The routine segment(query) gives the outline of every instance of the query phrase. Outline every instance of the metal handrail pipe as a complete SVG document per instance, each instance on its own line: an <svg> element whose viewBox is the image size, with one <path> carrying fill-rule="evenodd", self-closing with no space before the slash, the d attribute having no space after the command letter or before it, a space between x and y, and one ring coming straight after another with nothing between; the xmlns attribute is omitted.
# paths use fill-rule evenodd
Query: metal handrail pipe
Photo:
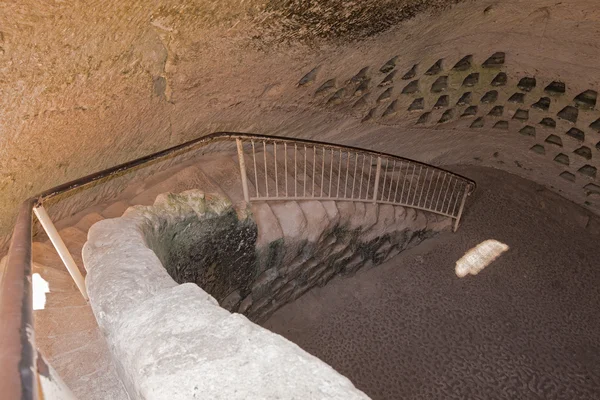
<svg viewBox="0 0 600 400"><path fill-rule="evenodd" d="M323 168L326 150L345 152L353 152L363 154L363 165L367 154L378 161L378 169L381 170L381 158L405 161L414 165L413 172L417 165L438 170L463 181L467 184L459 209L458 216L437 211L437 200L434 212L456 219L455 230L462 214L465 199L476 187L476 183L468 178L452 172L417 161L381 152L311 140L232 132L219 132L197 138L169 148L77 179L46 190L24 201L20 206L9 249L6 265L0 272L0 340L0 393L7 398L13 399L36 400L38 396L36 365L37 356L34 338L31 277L32 273L32 210L54 197L111 177L139 166L221 140L234 139L238 142L238 153L242 141L268 141L275 144L292 145L318 146L323 152ZM368 200L372 164L369 169L366 198L362 199L362 175L358 198L339 198L343 200L389 203L378 199L378 191L374 190L373 197ZM429 211L433 209L406 202L406 206ZM246 182L244 196L246 201L263 198L249 198ZM321 198L331 200L331 197L314 196L314 172L312 199ZM323 193L324 169L321 174L321 196ZM80 288L85 297L85 288L80 278ZM308 197L289 197L285 197L290 200L296 199L301 200ZM397 205L405 202L388 202ZM286 195L288 189L286 172ZM274 200L271 196L263 200ZM65 249L65 260L69 258ZM275 175L277 191L277 172ZM240 167L245 170L245 164Z"/></svg>

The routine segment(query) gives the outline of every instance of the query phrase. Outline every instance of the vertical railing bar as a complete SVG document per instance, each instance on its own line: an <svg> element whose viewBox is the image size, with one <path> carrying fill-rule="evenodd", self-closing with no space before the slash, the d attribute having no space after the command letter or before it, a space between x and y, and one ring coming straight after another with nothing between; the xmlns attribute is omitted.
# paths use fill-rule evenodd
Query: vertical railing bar
<svg viewBox="0 0 600 400"><path fill-rule="evenodd" d="M323 146L323 152L322 167L322 171L321 190L321 196L319 197L323 197L324 185L324 181L325 163L325 159L326 151L324 147Z"/></svg>
<svg viewBox="0 0 600 400"><path fill-rule="evenodd" d="M453 229L455 233L459 225L461 217L463 212L466 199L469 193L469 188L470 188L468 184L466 184L465 187L464 194L463 194L460 206L455 222Z"/></svg>
<svg viewBox="0 0 600 400"><path fill-rule="evenodd" d="M298 198L297 197L297 145L295 142L294 147L294 197Z"/></svg>
<svg viewBox="0 0 600 400"><path fill-rule="evenodd" d="M236 141L238 156L242 185L244 199L247 205L249 202L249 197L247 179L247 174L245 165L245 161L243 147L243 143L241 139L237 138Z"/></svg>
<svg viewBox="0 0 600 400"><path fill-rule="evenodd" d="M444 208L445 208L448 197L447 194L448 196L449 189L452 183L453 177L452 175L449 175L448 184L441 201L440 208L439 212L444 212Z"/></svg>
<svg viewBox="0 0 600 400"><path fill-rule="evenodd" d="M285 196L288 197L288 178L287 171L288 173L287 164L287 142L284 142L284 158L285 186Z"/></svg>
<svg viewBox="0 0 600 400"><path fill-rule="evenodd" d="M389 158L386 158L386 165L384 175L384 179L381 192L381 201L383 201L385 193L385 186L387 178L389 163Z"/></svg>
<svg viewBox="0 0 600 400"><path fill-rule="evenodd" d="M369 192L371 176L372 172L373 161L373 157L374 156L370 155L370 161L369 166L370 164L368 179L366 194L365 200L367 200L369 196Z"/></svg>
<svg viewBox="0 0 600 400"><path fill-rule="evenodd" d="M420 169L419 174L417 178L417 181L415 187L415 193L414 193L412 202L413 206L415 205L416 195L418 191L419 187L418 188L420 180L422 171L422 165L420 165Z"/></svg>
<svg viewBox="0 0 600 400"><path fill-rule="evenodd" d="M423 170L424 168L426 173L425 176L427 173L427 169L422 166L420 166L420 170L417 182L417 186L415 188L415 198L416 202L413 203L418 207L419 207L421 197L422 189L423 189L425 180L423 180L423 184L421 184L422 169ZM419 198L417 200L416 195L419 194Z"/></svg>
<svg viewBox="0 0 600 400"><path fill-rule="evenodd" d="M340 184L341 180L341 176L342 158L342 149L340 149L339 163L338 170L338 178L337 187L336 198L339 198Z"/></svg>
<svg viewBox="0 0 600 400"><path fill-rule="evenodd" d="M451 195L449 199L447 208L446 209L446 214L448 214L450 209L450 205L452 200L453 199L456 188L456 186L458 182L458 178L455 178L455 181Z"/></svg>
<svg viewBox="0 0 600 400"><path fill-rule="evenodd" d="M85 280L81 273L70 252L60 235L45 208L41 204L37 207L33 207L33 211L47 235L74 282L85 300L89 300ZM241 140L236 138L238 149L238 153L241 146ZM239 163L242 164L243 160Z"/></svg>
<svg viewBox="0 0 600 400"><path fill-rule="evenodd" d="M351 198L354 199L355 186L357 169L358 161L358 153L359 152L355 153L355 167L353 177L352 189Z"/></svg>
<svg viewBox="0 0 600 400"><path fill-rule="evenodd" d="M444 173L441 171L442 170L438 171L438 176L436 179L436 183L432 195L430 207L431 210L435 210L435 208L433 205L434 200L436 196L435 195L436 191L438 190L439 180L440 176ZM436 204L437 206L437 201ZM438 195L439 197L439 194Z"/></svg>
<svg viewBox="0 0 600 400"><path fill-rule="evenodd" d="M453 189L450 193L450 195L448 198L446 206L445 211L442 211L447 215L454 195L454 193L458 179L455 179Z"/></svg>
<svg viewBox="0 0 600 400"><path fill-rule="evenodd" d="M396 185L395 192L393 200L394 204L396 202L397 192L399 184L400 177L402 169L402 159L400 162L397 179L396 181Z"/></svg>
<svg viewBox="0 0 600 400"><path fill-rule="evenodd" d="M257 172L256 156L255 151L255 145L254 140L251 140L253 157L254 173L255 177L256 193L256 197L258 198L260 197L259 190L259 186Z"/></svg>
<svg viewBox="0 0 600 400"><path fill-rule="evenodd" d="M267 158L266 141L263 140L263 149L265 176L266 198L267 197L268 198L269 197L268 182L268 172L267 174L268 169L267 162Z"/></svg>
<svg viewBox="0 0 600 400"><path fill-rule="evenodd" d="M374 187L373 200L372 198L373 203L377 203L378 190L380 177L381 171L381 164L382 164L380 155L377 158L377 166Z"/></svg>
<svg viewBox="0 0 600 400"><path fill-rule="evenodd" d="M315 183L316 165L316 146L313 146L313 165L312 184L312 197L316 196L315 195Z"/></svg>
<svg viewBox="0 0 600 400"><path fill-rule="evenodd" d="M350 153L348 150L347 155L346 172L345 187L344 194L344 198L347 198L348 177L349 175L349 167Z"/></svg>
<svg viewBox="0 0 600 400"><path fill-rule="evenodd" d="M396 159L395 161L394 159L392 171L389 188L387 199L388 203L389 202L391 194L391 192L393 185L393 180L395 172Z"/></svg>
<svg viewBox="0 0 600 400"><path fill-rule="evenodd" d="M433 180L436 170L434 168L429 182L428 189L425 196L424 207L425 208L427 208L427 200L429 199L429 195ZM431 207L431 204L430 205Z"/></svg>
<svg viewBox="0 0 600 400"><path fill-rule="evenodd" d="M414 205L414 200L416 196L417 187L418 183L418 178L417 176L417 181L413 186L412 183L414 182L414 178L416 175L416 165L417 167L416 163L414 166L413 175L411 182L411 190L415 189L415 194L413 194L413 196L412 201L409 200L411 205L415 206ZM411 193L412 195L412 192Z"/></svg>
<svg viewBox="0 0 600 400"><path fill-rule="evenodd" d="M425 170L425 175L421 189L420 196L419 194L419 199L417 203L417 206L420 207L422 197L424 190L424 188L426 183L427 175L429 170L430 169L426 167Z"/></svg>
<svg viewBox="0 0 600 400"><path fill-rule="evenodd" d="M306 190L307 172L307 148L305 144L304 147L304 173L303 192L303 197L306 198Z"/></svg>
<svg viewBox="0 0 600 400"><path fill-rule="evenodd" d="M457 195L455 198L454 205L453 203L451 215L455 215L457 211L458 200L460 199L460 193L462 193L462 189L465 184L465 182L461 181L459 187L457 194Z"/></svg>
<svg viewBox="0 0 600 400"><path fill-rule="evenodd" d="M444 172L444 175L440 188L436 202L436 205L434 209L436 211L438 211L438 206L441 195L441 193L443 190L444 184L446 179L446 175Z"/></svg>
<svg viewBox="0 0 600 400"><path fill-rule="evenodd" d="M413 166L413 171L411 177L411 179L408 190L406 202L407 205L410 205L409 201L410 199L410 195L412 187L412 182L413 184L414 177L416 170L416 165Z"/></svg>
<svg viewBox="0 0 600 400"><path fill-rule="evenodd" d="M274 161L275 181L275 187L276 197L280 197L278 195L278 172L277 153L277 142L273 142L274 150ZM267 198L268 196L268 191L267 193Z"/></svg>
<svg viewBox="0 0 600 400"><path fill-rule="evenodd" d="M403 198L405 185L407 178L408 171L410 167L410 161L407 161L406 172L404 175L403 183L401 191L400 203L403 204L404 204L402 200Z"/></svg>
<svg viewBox="0 0 600 400"><path fill-rule="evenodd" d="M366 155L367 154L363 153L363 160L362 165L360 182L359 189L359 195L358 199L360 200L362 197L362 187L364 172L364 164L366 159Z"/></svg>
<svg viewBox="0 0 600 400"><path fill-rule="evenodd" d="M329 188L328 197L331 198L332 180L333 168L334 150L332 147L331 152L330 173L329 184Z"/></svg>
<svg viewBox="0 0 600 400"><path fill-rule="evenodd" d="M442 196L442 192L444 189L444 184L446 181L446 175L444 172L444 179L442 179L442 183L440 186L440 190L438 193L438 197L436 201L435 200L435 205L434 210L438 212L438 208L437 207L440 201L440 197Z"/></svg>
<svg viewBox="0 0 600 400"><path fill-rule="evenodd" d="M442 203L440 207L440 211L442 211L444 208L444 204L447 199L447 196L450 186L453 176L450 176L449 178L448 185L444 194Z"/></svg>

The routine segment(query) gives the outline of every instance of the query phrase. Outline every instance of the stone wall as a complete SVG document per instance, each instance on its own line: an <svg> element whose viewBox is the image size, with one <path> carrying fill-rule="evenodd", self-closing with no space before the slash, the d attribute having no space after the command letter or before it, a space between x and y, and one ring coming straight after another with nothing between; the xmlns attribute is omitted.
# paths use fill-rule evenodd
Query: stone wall
<svg viewBox="0 0 600 400"><path fill-rule="evenodd" d="M136 209L149 215L152 222L143 226L148 246L155 252L170 275L178 283L195 283L212 296L227 310L244 314L256 322L264 321L278 308L300 296L312 287L324 285L335 276L350 274L365 266L377 265L442 230L450 228L451 220L433 214L399 206L327 201L256 203L248 210L240 213L246 216L240 220L230 203L214 195L205 195L195 190L177 194L163 194L158 197L154 206Z"/></svg>
<svg viewBox="0 0 600 400"><path fill-rule="evenodd" d="M320 361L284 339L252 323L263 321L280 306L295 299L316 285L324 285L336 275L352 273L362 267L378 264L441 230L450 229L451 220L401 207L345 202L290 202L254 204L251 209L234 211L227 201L194 190L177 195L163 194L149 207L136 206L128 209L122 217L99 222L90 229L83 253L87 273L86 280L91 305L130 395L139 399L189 398L196 394L209 398L247 399L288 398L292 386L299 398L353 399L367 398L345 378ZM215 227L232 226L232 237L215 230L219 243L211 242L217 256L191 239L203 240ZM230 268L224 276L218 268ZM237 249L229 246L234 240L238 243Z"/></svg>
<svg viewBox="0 0 600 400"><path fill-rule="evenodd" d="M0 135L0 246L7 243L19 201L37 192L75 178L215 131L230 130L313 138L389 152L436 165L471 164L499 168L537 182L598 213L600 176L594 177L592 167L598 169L598 133L591 124L599 117L595 111L580 109L576 124L557 115L580 94L598 89L597 56L598 31L590 28L600 19L595 3L584 0L548 4L547 0L480 0L464 2L436 14L419 14L422 4L429 6L451 4L455 1L425 1L383 0L345 4L341 14L336 1L292 2L183 0L146 2L101 0L92 9L80 0L67 3L24 0L3 3L0 9L0 52L3 84L2 131ZM352 109L355 92L347 90L344 96L331 97L365 66L370 66L370 96L362 108ZM480 72L479 85L467 91L451 69L466 55L472 55L473 72ZM409 81L400 80L416 63L420 93L400 94ZM500 71L482 72L482 65L494 52L505 52L505 62ZM396 81L388 87L378 87L387 75L378 70L396 55ZM566 83L564 95L546 95L545 88L554 81ZM517 89L521 78L535 77L538 85L529 93ZM431 93L431 85L441 76L449 76L445 93ZM300 78L319 66L313 86L297 86ZM329 96L315 96L315 90L330 79L336 79ZM454 106L465 92L472 91L473 105ZM440 75L424 75L439 59L444 59ZM496 103L480 102L485 93L495 90L499 93ZM533 107L544 96L553 100L548 111ZM490 86L501 71L508 76L505 86ZM584 143L567 134L573 127L585 133ZM526 96L523 104L508 101L518 91ZM550 117L557 123L555 130L539 122ZM424 113L430 113L428 123L415 124ZM410 104L422 97L424 109L418 101L409 113ZM530 108L527 122L523 113L516 110ZM361 122L375 106L372 119ZM555 138L549 135L561 137L564 147L559 147ZM393 90L378 100L391 85Z"/></svg>
<svg viewBox="0 0 600 400"><path fill-rule="evenodd" d="M195 283L220 302L233 291L248 293L257 273L255 250L257 234L257 226L251 218L244 218L240 220L229 202L213 196L193 191L179 195L167 194L158 196L154 206L146 208L151 222L142 226L149 248L153 250L171 277L178 283Z"/></svg>
<svg viewBox="0 0 600 400"><path fill-rule="evenodd" d="M252 130L261 119L255 113L258 100L265 91L265 77L281 76L296 57L317 40L354 40L374 34L426 10L439 9L458 0L383 0L345 4L346 15L338 14L339 0L314 2L265 0L133 0L127 1L97 0L91 8L87 1L75 0L67 3L21 0L0 3L0 79L2 83L0 150L0 249L8 238L19 202L45 189L212 132L222 130ZM272 120L271 127L263 126L254 130L266 134L280 121ZM279 66L278 72L263 62Z"/></svg>
<svg viewBox="0 0 600 400"><path fill-rule="evenodd" d="M315 201L289 202L256 204L252 206L252 213L259 227L259 235L256 248L257 254L257 276L248 295L235 291L221 303L225 308L248 315L253 321L262 322L281 306L297 298L315 286L322 286L336 276L352 274L361 268L377 265L443 230L450 230L451 220L445 217L439 217L433 214L399 206L354 202Z"/></svg>

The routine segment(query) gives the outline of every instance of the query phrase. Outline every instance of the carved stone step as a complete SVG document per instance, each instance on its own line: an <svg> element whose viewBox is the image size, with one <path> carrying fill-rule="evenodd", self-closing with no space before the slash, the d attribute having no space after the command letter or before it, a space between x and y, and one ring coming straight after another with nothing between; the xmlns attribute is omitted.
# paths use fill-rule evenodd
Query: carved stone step
<svg viewBox="0 0 600 400"><path fill-rule="evenodd" d="M53 308L34 311L34 322L36 329L36 343L40 344L39 339L43 343L45 339L68 333L74 333L87 330L97 325L95 318L89 305L79 306L65 306L61 308Z"/></svg>
<svg viewBox="0 0 600 400"><path fill-rule="evenodd" d="M127 202L123 201L119 201L114 203L113 203L106 208L101 212L101 215L105 218L116 218L122 216L122 215L127 208L131 205Z"/></svg>
<svg viewBox="0 0 600 400"><path fill-rule="evenodd" d="M93 212L86 215L79 220L74 226L76 228L86 233L93 224L102 220L106 218L101 215L102 214L95 212Z"/></svg>
<svg viewBox="0 0 600 400"><path fill-rule="evenodd" d="M67 269L62 270L57 268L50 267L33 261L32 270L33 274L39 274L43 280L45 280L48 284L50 292L70 292L77 291L77 288L73 280L66 270Z"/></svg>
<svg viewBox="0 0 600 400"><path fill-rule="evenodd" d="M32 255L33 261L42 265L60 270L68 273L62 261L53 246L50 242L32 242ZM80 251L72 254L74 260L78 266L83 264Z"/></svg>
<svg viewBox="0 0 600 400"><path fill-rule="evenodd" d="M164 180L142 191L129 201L131 205L152 205L159 194L166 193L178 193L192 189L199 189L207 193L216 193L224 195L223 190L197 166L189 166Z"/></svg>

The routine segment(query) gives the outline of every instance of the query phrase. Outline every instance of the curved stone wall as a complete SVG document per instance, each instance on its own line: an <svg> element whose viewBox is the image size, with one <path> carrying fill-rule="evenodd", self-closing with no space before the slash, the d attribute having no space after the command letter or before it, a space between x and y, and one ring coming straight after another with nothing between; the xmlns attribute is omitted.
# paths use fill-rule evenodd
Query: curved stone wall
<svg viewBox="0 0 600 400"><path fill-rule="evenodd" d="M90 229L83 253L90 303L119 368L121 376L132 397L146 399L187 398L197 393L208 398L288 398L291 386L299 398L349 399L367 397L354 388L349 381L293 344L255 325L240 313L257 322L263 321L280 307L318 285L324 285L336 275L352 273L362 267L378 264L440 231L450 229L452 220L397 206L339 202L282 202L271 206L265 203L254 205L251 210L239 211L240 219L227 201L195 191L160 195L153 206L129 208L122 217L99 222Z"/></svg>
<svg viewBox="0 0 600 400"><path fill-rule="evenodd" d="M153 206L132 208L130 212L143 215L149 222L140 226L149 249L155 253L170 276L178 283L195 283L217 300L227 310L242 313L255 322L263 321L284 304L295 299L316 285L324 285L335 276L350 274L365 266L377 265L441 231L450 229L452 220L431 213L398 206L354 202L315 201L266 203L253 203L248 210L235 210L229 201L218 195L207 195L195 189L177 194L163 194L158 196Z"/></svg>
<svg viewBox="0 0 600 400"><path fill-rule="evenodd" d="M183 1L174 3L104 2L94 9L36 2L11 13L0 38L7 76L3 122L7 133L0 135L0 243L6 243L18 202L41 189L222 129L318 139L385 151L437 165L472 164L499 168L540 183L598 214L597 145L600 140L596 129L597 112L589 109L592 91L598 91L596 43L600 37L593 27L599 19L595 5L585 0L549 4L544 0L480 0L463 2L436 14L420 14L406 2L380 0L346 7L347 13L335 13L337 2L314 2L305 10L299 2L272 3L266 15L261 1L234 5L230 2ZM358 99L351 90L333 95L367 65L371 95L352 109ZM329 79L335 79L335 91L315 97L315 91ZM297 86L300 79L318 66L312 85ZM380 73L381 67L395 57L395 75L379 86L394 69ZM485 69L482 65L495 53L505 53L503 66L496 60ZM466 92L471 92L471 104L456 105ZM454 1L427 1L427 6L446 5ZM416 79L419 92L401 94L416 89L407 86ZM472 87L474 76L464 82L471 73L479 73L478 83ZM31 35L21 35L16 28L26 26ZM537 85L528 92L531 81L523 78L535 78ZM361 122L376 105L370 120ZM559 86L551 82L565 83L565 94ZM409 12L397 11L402 2ZM575 123L571 107L578 109ZM57 21L45 15L62 16Z"/></svg>
<svg viewBox="0 0 600 400"><path fill-rule="evenodd" d="M88 273L86 280L93 310L118 366L119 373L132 399L183 399L196 398L261 399L286 397L292 389L303 398L352 399L367 399L366 395L354 388L350 381L319 360L283 338L255 325L239 314L232 314L220 307L215 299L196 285L190 283L179 285L169 276L156 254L147 247L146 234L149 224L160 230L160 221L153 219L147 210L130 209L123 217L100 222L91 228L83 253ZM195 211L201 212L197 205L201 203L195 199Z"/></svg>
<svg viewBox="0 0 600 400"><path fill-rule="evenodd" d="M600 183L597 171L600 166L600 112L596 107L598 93L592 87L580 92L563 81L507 71L505 67L507 53L498 51L481 59L473 54L448 56L431 63L424 62L410 63L395 55L381 65L364 65L352 76L332 76L321 71L319 65L312 69L298 81L297 86L313 107L322 107L360 119L362 123L373 123L386 126L414 126L418 128L476 130L500 143L508 133L513 136L512 142L521 147L521 152L530 151L524 160L513 159L515 167L526 170L531 168L524 165L528 158L534 158L538 166L536 172L547 182L559 181L559 190L569 197L596 212L600 211ZM477 156L462 163L482 161ZM551 160L558 168L546 169ZM496 151L492 157L499 157Z"/></svg>
<svg viewBox="0 0 600 400"><path fill-rule="evenodd" d="M149 207L146 212L152 222L142 226L149 248L153 250L171 277L179 284L190 282L196 284L220 302L235 290L248 293L257 273L257 268L255 252L257 233L257 226L251 218L239 219L230 203L215 196L206 196L202 193L190 192L179 195L168 194L159 196L153 207Z"/></svg>

